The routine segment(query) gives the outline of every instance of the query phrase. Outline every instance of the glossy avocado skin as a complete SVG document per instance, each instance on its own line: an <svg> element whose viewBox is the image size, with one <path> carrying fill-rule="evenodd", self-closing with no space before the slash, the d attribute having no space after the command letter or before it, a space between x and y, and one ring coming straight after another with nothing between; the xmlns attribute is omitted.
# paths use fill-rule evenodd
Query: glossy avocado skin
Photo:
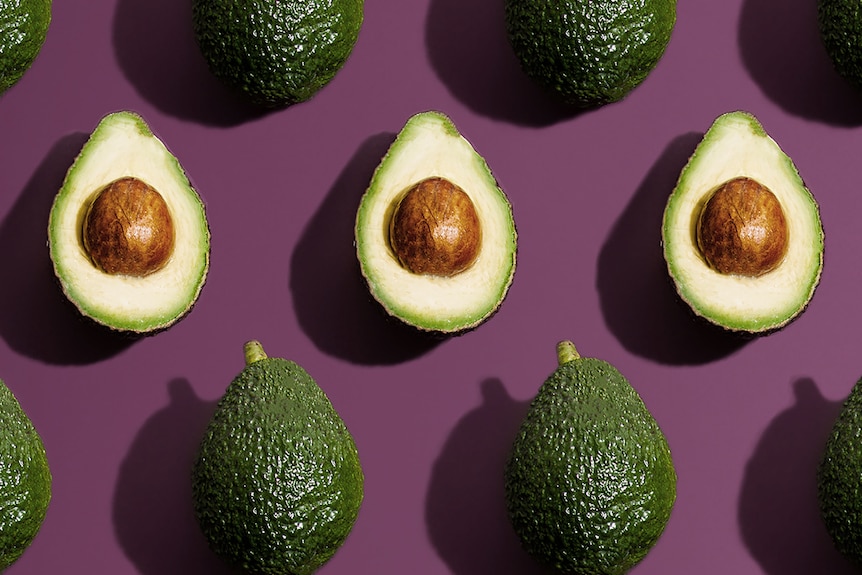
<svg viewBox="0 0 862 575"><path fill-rule="evenodd" d="M655 544L666 526L676 497L676 473L665 436L637 393L619 371L600 359L578 357L563 362L542 385L532 402L516 436L505 470L505 489L509 518L526 551L542 563L555 567L561 573L580 575L620 575L638 563Z"/></svg>
<svg viewBox="0 0 862 575"><path fill-rule="evenodd" d="M230 384L218 404L202 440L192 473L194 509L200 526L214 552L231 564L243 567L249 572L262 575L309 574L328 561L344 541L355 522L363 496L364 479L355 443L344 423L323 391L305 370L294 362L279 358L263 358L250 362Z"/></svg>
<svg viewBox="0 0 862 575"><path fill-rule="evenodd" d="M611 1L577 0L505 0L506 27L511 46L525 73L541 86L565 102L581 108L591 108L621 100L645 80L664 54L676 22L676 0L633 0Z"/></svg>
<svg viewBox="0 0 862 575"><path fill-rule="evenodd" d="M0 95L17 83L29 69L40 52L46 38L52 17L52 0L0 0L0 72Z"/></svg>
<svg viewBox="0 0 862 575"><path fill-rule="evenodd" d="M862 495L862 443L858 440L862 432L862 380L858 380L844 402L827 440L817 472L817 485L821 516L825 526L838 551L858 566L862 566Z"/></svg>
<svg viewBox="0 0 862 575"><path fill-rule="evenodd" d="M857 4L849 0L819 0L817 4L817 13L820 38L836 72L857 89L862 89L862 12Z"/></svg>
<svg viewBox="0 0 862 575"><path fill-rule="evenodd" d="M52 478L44 445L33 424L5 383L0 380L0 572L15 563L30 545L40 529L46 515L52 494Z"/></svg>
<svg viewBox="0 0 862 575"><path fill-rule="evenodd" d="M358 38L363 20L364 0L315 0L307 1L259 0L193 0L193 26L198 45L213 74L255 104L265 108L280 108L308 100L333 79L348 59Z"/></svg>

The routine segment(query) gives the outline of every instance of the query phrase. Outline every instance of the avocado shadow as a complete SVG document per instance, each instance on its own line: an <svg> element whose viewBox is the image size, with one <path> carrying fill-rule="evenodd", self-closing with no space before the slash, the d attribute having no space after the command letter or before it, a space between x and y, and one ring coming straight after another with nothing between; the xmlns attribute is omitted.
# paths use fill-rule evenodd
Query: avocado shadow
<svg viewBox="0 0 862 575"><path fill-rule="evenodd" d="M426 522L431 542L454 575L550 575L551 571L538 563L524 551L511 525L506 512L504 479L505 463L521 422L526 414L530 402L515 401L508 393L500 380L492 378L481 382L482 404L464 416L453 429L434 463L426 500Z"/></svg>
<svg viewBox="0 0 862 575"><path fill-rule="evenodd" d="M720 328L696 316L677 294L667 270L661 242L661 230L665 206L683 168L704 134L688 133L673 140L664 151L637 190L631 201L615 223L608 238L602 246L598 260L597 287L606 324L624 347L633 353L666 364L700 364L710 362L735 352L751 340Z"/></svg>
<svg viewBox="0 0 862 575"><path fill-rule="evenodd" d="M787 112L807 119L835 125L854 126L862 124L862 92L856 90L835 71L821 40L819 30L816 0L785 0L778 11L772 0L745 0L739 23L738 39L742 60L750 75L770 99Z"/></svg>
<svg viewBox="0 0 862 575"><path fill-rule="evenodd" d="M371 295L362 277L355 249L354 236L356 215L360 200L372 177L373 173L395 138L395 134L383 133L368 138L343 170L299 239L291 259L289 283L298 320L302 329L322 352L359 364L393 364L417 357L438 345L445 339L426 334L388 315Z"/></svg>
<svg viewBox="0 0 862 575"><path fill-rule="evenodd" d="M211 551L196 521L192 500L191 472L198 446L218 401L204 401L198 397L187 379L174 379L167 384L169 404L150 417L139 431L120 467L113 500L113 522L118 543L142 575L228 575L236 572Z"/></svg>
<svg viewBox="0 0 862 575"><path fill-rule="evenodd" d="M524 73L509 43L506 31L504 0L432 0L426 20L426 45L431 63L438 76L456 98L480 115L517 124L539 127L550 125L575 117L584 111L563 103L550 93L543 90Z"/></svg>
<svg viewBox="0 0 862 575"><path fill-rule="evenodd" d="M209 125L229 127L262 117L271 112L246 102L239 93L232 91L211 74L195 40L192 21L192 0L121 0L117 3L113 28L113 44L117 59L126 77L142 97L166 114L183 119Z"/></svg>
<svg viewBox="0 0 862 575"><path fill-rule="evenodd" d="M808 575L812 573L829 573L833 575L859 573L835 548L820 517L816 473L826 442L843 402L827 401L812 380L805 377L794 382L795 404L774 418L765 431L746 465L739 503L738 518L743 539L749 551L768 575Z"/></svg>
<svg viewBox="0 0 862 575"><path fill-rule="evenodd" d="M0 308L0 333L10 347L20 354L51 364L63 365L92 363L117 354L134 343L137 338L114 332L81 315L65 296L55 276L47 243L49 218L54 199L61 187L66 173L87 139L87 134L75 133L62 138L53 146L19 195L0 227L0 268L8 271L0 285L0 297L6 304Z"/></svg>

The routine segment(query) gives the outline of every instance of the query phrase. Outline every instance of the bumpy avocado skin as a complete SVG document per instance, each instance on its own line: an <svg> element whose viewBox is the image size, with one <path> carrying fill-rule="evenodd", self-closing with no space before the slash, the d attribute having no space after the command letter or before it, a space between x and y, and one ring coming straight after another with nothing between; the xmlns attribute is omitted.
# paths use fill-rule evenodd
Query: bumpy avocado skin
<svg viewBox="0 0 862 575"><path fill-rule="evenodd" d="M543 384L531 404L515 440L505 471L505 489L509 518L526 551L538 560L562 573L581 575L621 575L641 561L658 540L668 522L676 495L676 474L666 438L640 397L621 373L605 361L592 358L578 358L561 364Z"/></svg>
<svg viewBox="0 0 862 575"><path fill-rule="evenodd" d="M817 482L821 516L828 532L839 552L858 566L862 566L862 378L854 386L845 401L828 438L817 473Z"/></svg>
<svg viewBox="0 0 862 575"><path fill-rule="evenodd" d="M33 424L5 383L0 380L0 572L15 563L30 545L38 533L45 518L52 493L52 478L44 445Z"/></svg>
<svg viewBox="0 0 862 575"><path fill-rule="evenodd" d="M585 109L619 101L644 81L662 57L670 40L676 20L676 0L624 0L620 1L570 0L505 0L505 15L507 31L511 46L525 73L541 86L568 103Z"/></svg>
<svg viewBox="0 0 862 575"><path fill-rule="evenodd" d="M264 575L308 575L328 561L346 539L357 517L363 495L364 479L354 441L342 420L323 391L305 370L294 362L279 358L265 358L251 362L232 382L219 402L202 440L192 475L194 509L201 528L214 552L231 564L241 567L250 573Z"/></svg>
<svg viewBox="0 0 862 575"><path fill-rule="evenodd" d="M857 89L862 89L862 12L859 8L858 4L849 0L819 0L817 6L818 23L821 40L836 72Z"/></svg>
<svg viewBox="0 0 862 575"><path fill-rule="evenodd" d="M40 52L46 38L52 15L52 0L0 0L0 94L5 92L19 81L31 66Z"/></svg>
<svg viewBox="0 0 862 575"><path fill-rule="evenodd" d="M364 0L193 0L193 28L199 47L213 74L227 85L237 90L255 104L265 108L280 108L308 100L333 79L347 61L357 40L363 22Z"/></svg>

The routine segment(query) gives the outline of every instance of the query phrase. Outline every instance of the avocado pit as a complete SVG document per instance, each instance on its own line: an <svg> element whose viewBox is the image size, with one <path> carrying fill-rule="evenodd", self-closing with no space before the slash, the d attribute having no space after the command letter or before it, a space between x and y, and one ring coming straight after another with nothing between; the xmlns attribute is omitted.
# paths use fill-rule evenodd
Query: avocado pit
<svg viewBox="0 0 862 575"><path fill-rule="evenodd" d="M696 236L698 247L707 263L720 273L752 277L758 277L775 269L785 257L789 242L788 223L781 205L773 192L752 178L737 177L721 184L706 201L697 221Z"/></svg>
<svg viewBox="0 0 862 575"><path fill-rule="evenodd" d="M482 232L479 218L475 206L467 193L461 188L445 178L434 176L422 180L409 188L396 207L390 222L390 244L401 265L412 273L448 277L456 275L468 269L477 259L481 246Z"/></svg>
<svg viewBox="0 0 862 575"><path fill-rule="evenodd" d="M144 181L134 177L122 177L110 183L100 190L90 205L84 218L82 236L84 247L94 265L107 274L143 277L162 269L171 257L175 242L174 223L168 206L161 194Z"/></svg>

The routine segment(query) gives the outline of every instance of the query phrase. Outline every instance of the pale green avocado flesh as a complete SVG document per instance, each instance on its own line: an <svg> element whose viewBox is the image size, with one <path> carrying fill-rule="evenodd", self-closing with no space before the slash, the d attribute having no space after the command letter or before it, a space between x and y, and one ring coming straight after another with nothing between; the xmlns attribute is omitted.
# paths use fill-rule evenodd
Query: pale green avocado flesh
<svg viewBox="0 0 862 575"><path fill-rule="evenodd" d="M515 272L517 235L510 202L498 185L486 162L460 133L449 118L440 112L430 111L417 114L409 119L378 166L359 206L355 229L356 249L362 273L374 298L393 316L423 331L452 334L475 328L494 314L506 296ZM453 277L412 273L400 264L391 247L389 236L390 220L399 200L412 185L430 176L442 177L461 187L473 202L481 225L482 241L477 260L467 269Z"/></svg>
<svg viewBox="0 0 862 575"><path fill-rule="evenodd" d="M756 118L747 112L735 111L719 116L707 132L683 170L666 206L662 230L663 249L669 272L682 299L700 316L731 331L754 333L769 333L783 327L805 310L815 291L822 271L824 252L824 234L817 202L803 182L794 163L765 131ZM778 199L788 224L788 245L786 254L776 269L756 277L719 273L707 263L697 244L696 226L702 208L716 187L737 176L747 176L767 187Z"/></svg>
<svg viewBox="0 0 862 575"><path fill-rule="evenodd" d="M118 331L147 333L165 329L186 315L197 299L204 284L209 266L210 234L203 202L193 188L179 163L138 114L122 111L105 116L93 132L70 168L54 201L49 220L49 247L55 273L65 294L85 316ZM82 227L89 206L102 188L116 179L128 176L138 178L156 189L166 202L174 223L175 241L172 255L163 269L142 277L106 273L94 265L83 244Z"/></svg>

